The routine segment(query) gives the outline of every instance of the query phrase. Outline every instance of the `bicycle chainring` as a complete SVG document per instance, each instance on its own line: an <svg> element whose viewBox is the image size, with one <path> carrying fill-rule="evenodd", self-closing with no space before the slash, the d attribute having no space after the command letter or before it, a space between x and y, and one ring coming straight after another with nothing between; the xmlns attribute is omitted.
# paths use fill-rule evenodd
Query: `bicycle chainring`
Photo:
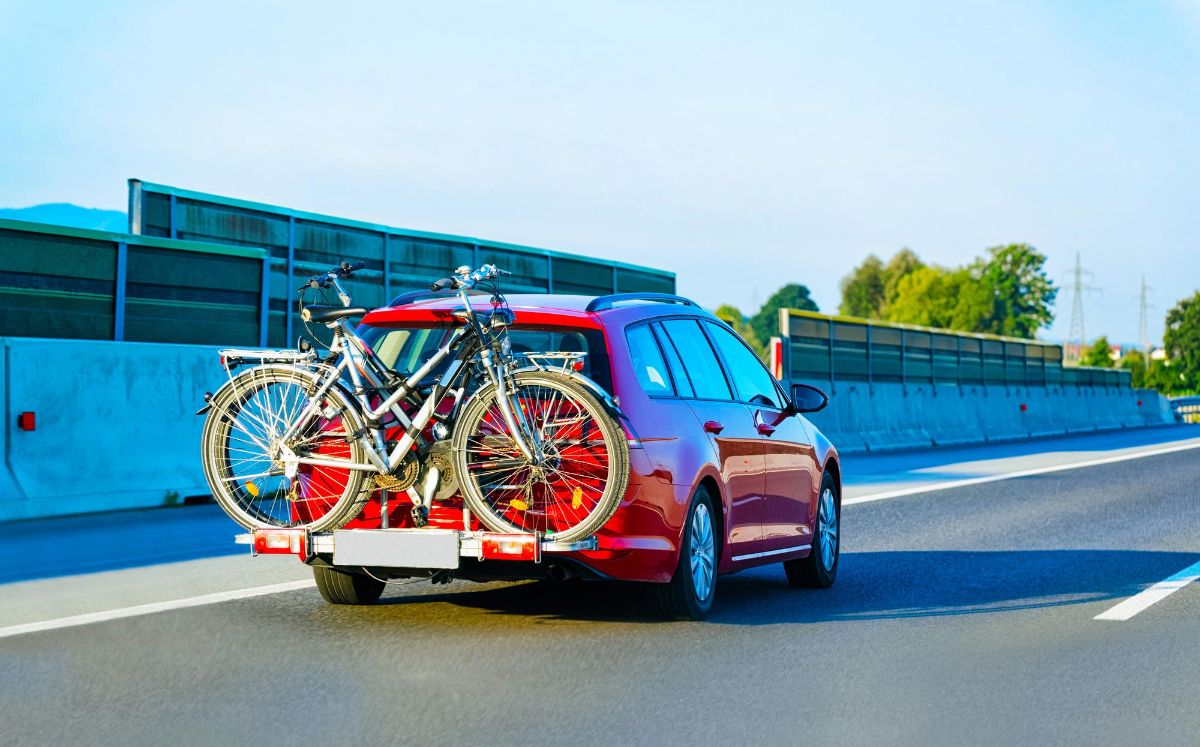
<svg viewBox="0 0 1200 747"><path fill-rule="evenodd" d="M403 458L401 463L393 473L387 474L375 474L374 479L377 488L391 492L399 492L407 490L415 484L421 471L421 464L415 453L411 451Z"/></svg>

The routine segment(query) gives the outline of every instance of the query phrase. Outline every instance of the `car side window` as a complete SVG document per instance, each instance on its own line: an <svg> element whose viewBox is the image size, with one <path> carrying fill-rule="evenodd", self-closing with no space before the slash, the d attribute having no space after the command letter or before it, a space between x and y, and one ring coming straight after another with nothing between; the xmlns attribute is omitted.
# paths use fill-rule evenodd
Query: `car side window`
<svg viewBox="0 0 1200 747"><path fill-rule="evenodd" d="M781 407L779 393L774 381L756 354L751 351L743 341L727 328L706 321L706 327L712 336L728 368L741 401L749 403Z"/></svg>
<svg viewBox="0 0 1200 747"><path fill-rule="evenodd" d="M659 324L652 325L667 360L667 364L679 396L689 398L694 397L695 393L681 358L673 343Z"/></svg>
<svg viewBox="0 0 1200 747"><path fill-rule="evenodd" d="M645 392L652 396L672 396L674 392L664 359L649 325L643 324L627 329L626 336L632 365L639 382Z"/></svg>
<svg viewBox="0 0 1200 747"><path fill-rule="evenodd" d="M727 400L732 399L731 392L714 350L699 325L699 321L692 319L674 319L661 322L663 327L681 359L697 398Z"/></svg>

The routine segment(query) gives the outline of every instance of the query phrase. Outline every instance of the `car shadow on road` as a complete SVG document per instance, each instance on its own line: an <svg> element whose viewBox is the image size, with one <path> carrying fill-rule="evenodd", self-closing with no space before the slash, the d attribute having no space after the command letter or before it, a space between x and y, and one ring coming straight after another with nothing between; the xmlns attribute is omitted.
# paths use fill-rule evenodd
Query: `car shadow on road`
<svg viewBox="0 0 1200 747"><path fill-rule="evenodd" d="M779 564L722 577L710 623L741 625L793 624L994 614L1123 599L1197 561L1197 553L1112 550L917 551L843 553L837 584L831 589L791 589ZM660 623L648 586L605 582L490 584L475 590L468 586L385 597L382 604L421 615L424 606L439 603L495 615L510 615L549 620Z"/></svg>

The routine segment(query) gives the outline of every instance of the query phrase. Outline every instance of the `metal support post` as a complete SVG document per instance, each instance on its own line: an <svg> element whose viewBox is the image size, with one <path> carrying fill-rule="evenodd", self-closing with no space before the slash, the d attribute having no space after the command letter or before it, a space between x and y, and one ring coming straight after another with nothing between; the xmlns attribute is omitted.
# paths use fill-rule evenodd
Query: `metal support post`
<svg viewBox="0 0 1200 747"><path fill-rule="evenodd" d="M115 294L114 303L114 341L123 341L125 336L126 300L127 296L127 262L128 248L126 242L117 242L116 249Z"/></svg>

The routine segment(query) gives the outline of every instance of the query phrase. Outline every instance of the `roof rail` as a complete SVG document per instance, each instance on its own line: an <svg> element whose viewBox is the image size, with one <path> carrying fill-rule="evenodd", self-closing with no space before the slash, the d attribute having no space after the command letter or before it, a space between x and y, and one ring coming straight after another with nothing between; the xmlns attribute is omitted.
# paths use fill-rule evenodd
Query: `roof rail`
<svg viewBox="0 0 1200 747"><path fill-rule="evenodd" d="M676 304L700 308L698 304L691 300L677 295L651 292L630 292L612 294L598 297L589 302L586 308L586 312L592 312L610 309L617 303L624 301L632 301L637 300Z"/></svg>

